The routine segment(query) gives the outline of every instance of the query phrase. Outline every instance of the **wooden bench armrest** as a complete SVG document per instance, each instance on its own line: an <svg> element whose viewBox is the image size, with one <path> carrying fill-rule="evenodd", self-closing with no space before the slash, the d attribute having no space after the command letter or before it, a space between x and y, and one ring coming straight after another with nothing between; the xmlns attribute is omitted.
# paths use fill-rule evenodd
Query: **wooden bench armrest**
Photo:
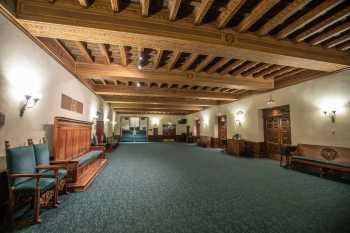
<svg viewBox="0 0 350 233"><path fill-rule="evenodd" d="M65 166L55 165L39 165L35 168L40 169L44 169L53 170L57 170L63 168L65 168Z"/></svg>
<svg viewBox="0 0 350 233"><path fill-rule="evenodd" d="M49 162L51 163L49 164L54 164L52 165L59 164L63 164L67 165L69 164L79 162L76 160L53 160Z"/></svg>
<svg viewBox="0 0 350 233"><path fill-rule="evenodd" d="M22 173L18 174L14 173L15 174L8 174L9 177L13 178L28 177L40 178L43 175L39 173Z"/></svg>
<svg viewBox="0 0 350 233"><path fill-rule="evenodd" d="M106 147L102 145L98 145L96 146L92 146L90 147L90 151L93 150L104 150L105 148Z"/></svg>

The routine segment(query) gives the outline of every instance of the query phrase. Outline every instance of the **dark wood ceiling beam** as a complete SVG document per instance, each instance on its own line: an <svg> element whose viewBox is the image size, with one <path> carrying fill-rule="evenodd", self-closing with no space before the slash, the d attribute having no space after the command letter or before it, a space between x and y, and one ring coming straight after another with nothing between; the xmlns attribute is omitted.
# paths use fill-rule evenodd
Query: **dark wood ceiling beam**
<svg viewBox="0 0 350 233"><path fill-rule="evenodd" d="M244 4L247 1L245 0L230 0L226 7L220 14L217 19L217 27L220 28L224 28L227 24L238 11Z"/></svg>
<svg viewBox="0 0 350 233"><path fill-rule="evenodd" d="M182 64L181 70L184 71L188 70L189 68L198 57L200 55L196 53L191 53L189 57L188 57L183 65Z"/></svg>
<svg viewBox="0 0 350 233"><path fill-rule="evenodd" d="M330 48L332 48L340 44L350 40L350 33L349 33L347 34L346 34L325 44L325 47Z"/></svg>
<svg viewBox="0 0 350 233"><path fill-rule="evenodd" d="M253 76L256 77L262 77L266 75L279 70L283 68L283 66L277 65L272 65L272 66L260 72L254 74Z"/></svg>
<svg viewBox="0 0 350 233"><path fill-rule="evenodd" d="M235 89L261 90L265 90L273 88L273 82L265 80L259 80L252 77L245 78L243 77L239 77L232 79L228 76L222 76L218 74L208 75L204 73L200 75L194 73L189 76L187 72L177 72L155 71L141 71L135 68L122 66L117 64L110 65L77 63L76 66L76 72L82 79L88 79L95 76L112 78L114 80L123 80L164 82L166 76L166 81L169 82L179 84L184 84L214 87L219 87Z"/></svg>
<svg viewBox="0 0 350 233"><path fill-rule="evenodd" d="M128 65L128 52L126 46L119 45L119 47L120 61L121 65L126 66Z"/></svg>
<svg viewBox="0 0 350 233"><path fill-rule="evenodd" d="M253 62L248 62L246 63L238 68L239 69L234 70L231 74L233 76L239 75L244 72L252 68L258 64L259 63Z"/></svg>
<svg viewBox="0 0 350 233"><path fill-rule="evenodd" d="M208 73L211 74L215 72L231 60L231 58L223 58L211 67L209 68Z"/></svg>
<svg viewBox="0 0 350 233"><path fill-rule="evenodd" d="M236 33L229 29L219 30L210 24L193 27L193 23L184 21L170 23L168 19L156 18L140 20L140 16L133 10L127 8L117 14L111 14L110 10L106 9L107 3L96 1L93 8L82 10L74 4L58 1L54 4L45 3L32 0L19 0L16 14L21 24L31 33L36 36L73 40L85 41L91 43L101 43L113 45L118 45L122 44L128 46L160 49L165 50L180 50L185 53L209 54L218 57L230 57L234 55L236 59L272 64L318 70L331 71L347 68L350 63L347 53L331 49L327 50L302 43L297 44L287 41L277 40L270 37L260 37L250 33Z"/></svg>
<svg viewBox="0 0 350 233"><path fill-rule="evenodd" d="M163 98L159 97L155 97L123 96L102 96L103 100L107 103L116 104L138 104L159 105L168 105L183 106L204 107L209 107L217 105L223 103L228 103L226 102L219 101L213 100L202 100L190 98L191 99L177 98L175 99L163 97Z"/></svg>
<svg viewBox="0 0 350 233"><path fill-rule="evenodd" d="M169 70L173 69L177 62L180 57L181 53L182 52L177 51L173 51L172 55L168 63L167 68Z"/></svg>
<svg viewBox="0 0 350 233"><path fill-rule="evenodd" d="M195 8L194 17L194 23L195 25L199 25L201 24L203 19L214 2L214 0L202 0L200 4Z"/></svg>
<svg viewBox="0 0 350 233"><path fill-rule="evenodd" d="M252 12L243 19L237 27L236 30L239 32L244 32L246 31L256 22L268 11L276 4L281 0L262 0L253 10Z"/></svg>
<svg viewBox="0 0 350 233"><path fill-rule="evenodd" d="M282 10L276 15L266 23L258 30L258 34L261 35L266 35L275 28L279 25L281 24L287 19L303 8L303 7L313 0L294 0L294 1L290 3L287 7Z"/></svg>
<svg viewBox="0 0 350 233"><path fill-rule="evenodd" d="M160 49L158 49L154 58L153 65L153 69L157 69L158 68L161 61L162 56L164 51Z"/></svg>
<svg viewBox="0 0 350 233"><path fill-rule="evenodd" d="M338 48L340 50L345 51L350 49L350 42L346 42L348 43L341 44Z"/></svg>
<svg viewBox="0 0 350 233"><path fill-rule="evenodd" d="M259 72L270 67L271 66L273 65L270 64L260 64L262 65L258 65L254 67L248 71L247 71L242 74L244 77L254 75L254 74Z"/></svg>
<svg viewBox="0 0 350 233"><path fill-rule="evenodd" d="M309 11L304 15L293 22L283 29L277 34L277 38L281 39L285 38L294 32L303 27L315 19L321 16L341 3L345 1L343 0L327 0L322 3L313 9Z"/></svg>
<svg viewBox="0 0 350 233"><path fill-rule="evenodd" d="M140 0L141 10L141 15L144 17L148 17L149 15L150 4L150 0Z"/></svg>
<svg viewBox="0 0 350 233"><path fill-rule="evenodd" d="M111 0L111 7L114 12L118 12L120 9L120 5L119 0Z"/></svg>
<svg viewBox="0 0 350 233"><path fill-rule="evenodd" d="M98 44L98 46L103 57L105 58L106 64L110 64L112 63L111 61L111 57L110 59L109 53L107 49L105 44Z"/></svg>
<svg viewBox="0 0 350 233"><path fill-rule="evenodd" d="M223 70L222 70L220 74L222 75L226 75L227 74L241 65L245 62L247 61L244 60L236 60L234 63L228 66Z"/></svg>
<svg viewBox="0 0 350 233"><path fill-rule="evenodd" d="M196 112L194 111L187 111L179 110L181 111L175 110L156 110L138 109L115 109L113 110L119 114L147 114L158 115L156 114L163 115L186 115Z"/></svg>
<svg viewBox="0 0 350 233"><path fill-rule="evenodd" d="M180 7L181 3L182 0L168 0L169 17L169 20L172 21L176 20L177 14Z"/></svg>
<svg viewBox="0 0 350 233"><path fill-rule="evenodd" d="M291 76L298 74L305 71L306 70L301 69L297 69L293 71L279 76L275 77L275 80L279 80L284 79Z"/></svg>
<svg viewBox="0 0 350 233"><path fill-rule="evenodd" d="M134 96L157 97L180 98L195 98L199 99L220 100L233 101L238 99L235 95L227 93L221 93L198 91L183 90L179 90L160 88L149 88L129 86L127 87L123 86L123 87L107 85L94 85L93 88L96 94L101 95L129 96Z"/></svg>
<svg viewBox="0 0 350 233"><path fill-rule="evenodd" d="M111 106L112 108L125 109L139 109L158 110L176 110L195 111L199 111L204 109L201 107L184 106L168 105L157 105L139 104L133 104L127 103L129 104L112 104Z"/></svg>
<svg viewBox="0 0 350 233"><path fill-rule="evenodd" d="M78 1L80 5L80 6L84 7L88 7L89 5L89 0L78 0Z"/></svg>
<svg viewBox="0 0 350 233"><path fill-rule="evenodd" d="M88 50L86 44L82 43L84 42L79 41L75 41L75 45L77 46L80 51L81 55L83 56L86 61L87 62L94 63L94 60L92 56Z"/></svg>
<svg viewBox="0 0 350 233"><path fill-rule="evenodd" d="M262 76L265 78L274 78L280 76L284 74L289 73L296 70L297 69L299 68L291 67L283 67L283 68L275 72L273 72L269 74Z"/></svg>
<svg viewBox="0 0 350 233"><path fill-rule="evenodd" d="M335 37L344 32L350 30L350 22L346 22L342 24L329 31L326 33L320 35L310 41L311 44L313 45L317 45L333 37Z"/></svg>
<svg viewBox="0 0 350 233"><path fill-rule="evenodd" d="M215 59L215 56L209 55L200 63L199 63L195 69L195 72L200 72L210 63Z"/></svg>
<svg viewBox="0 0 350 233"><path fill-rule="evenodd" d="M349 6L340 11L334 15L322 21L316 25L302 33L298 35L295 39L298 42L304 41L306 39L314 35L335 24L336 23L345 19L350 15L350 6Z"/></svg>

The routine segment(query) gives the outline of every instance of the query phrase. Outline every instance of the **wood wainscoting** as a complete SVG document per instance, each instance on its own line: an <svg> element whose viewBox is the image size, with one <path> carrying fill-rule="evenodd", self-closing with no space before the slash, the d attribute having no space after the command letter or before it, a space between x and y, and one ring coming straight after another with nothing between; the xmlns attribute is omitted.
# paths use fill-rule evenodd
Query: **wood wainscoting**
<svg viewBox="0 0 350 233"><path fill-rule="evenodd" d="M229 154L240 156L244 156L258 158L265 157L266 153L265 148L265 143L263 142L255 142L244 140L228 139L227 142L226 152Z"/></svg>
<svg viewBox="0 0 350 233"><path fill-rule="evenodd" d="M107 164L107 160L104 156L104 147L91 147L91 140L92 122L81 121L62 117L56 117L54 122L53 139L53 160L66 165L68 170L67 186L70 191L83 191L90 185L94 178L103 168ZM84 163L83 165L79 165L79 157L83 156L91 150L102 150L101 155Z"/></svg>

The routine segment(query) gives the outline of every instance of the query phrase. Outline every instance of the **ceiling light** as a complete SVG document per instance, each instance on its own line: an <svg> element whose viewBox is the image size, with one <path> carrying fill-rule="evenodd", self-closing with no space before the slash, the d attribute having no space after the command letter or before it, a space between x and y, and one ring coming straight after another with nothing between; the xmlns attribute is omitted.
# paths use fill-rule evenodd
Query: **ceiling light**
<svg viewBox="0 0 350 233"><path fill-rule="evenodd" d="M138 87L140 87L141 86L139 82L137 82L136 85Z"/></svg>
<svg viewBox="0 0 350 233"><path fill-rule="evenodd" d="M142 69L142 65L140 64L136 67L140 70Z"/></svg>

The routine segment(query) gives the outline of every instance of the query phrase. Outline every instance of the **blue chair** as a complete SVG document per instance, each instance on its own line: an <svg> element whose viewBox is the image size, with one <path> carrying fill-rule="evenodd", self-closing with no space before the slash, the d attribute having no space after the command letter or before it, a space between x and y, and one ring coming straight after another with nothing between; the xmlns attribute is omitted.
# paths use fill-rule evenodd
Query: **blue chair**
<svg viewBox="0 0 350 233"><path fill-rule="evenodd" d="M49 168L56 168L58 169L57 180L59 191L64 191L64 193L68 193L66 183L67 183L65 179L67 175L67 166L64 165L66 164L59 163L55 163L51 161L50 160L50 154L48 145L45 138L42 139L43 144L34 144L32 139L28 139L28 145L32 145L34 149L35 155L36 165L38 169L39 172L43 174L44 178L45 177L55 178L56 177L54 172L55 171ZM57 203L59 203L58 200Z"/></svg>
<svg viewBox="0 0 350 233"><path fill-rule="evenodd" d="M9 209L11 220L11 224L15 223L15 215L16 209L29 203L33 205L34 211L33 219L21 221L16 221L17 223L22 224L22 223L26 224L41 223L40 214L40 207L57 207L57 202L58 188L57 184L58 168L47 168L53 171L56 177L52 178L44 177L43 174L37 172L37 168L35 159L35 155L33 146L26 146L10 148L10 144L7 140L5 143L6 151L7 168L9 189Z"/></svg>

